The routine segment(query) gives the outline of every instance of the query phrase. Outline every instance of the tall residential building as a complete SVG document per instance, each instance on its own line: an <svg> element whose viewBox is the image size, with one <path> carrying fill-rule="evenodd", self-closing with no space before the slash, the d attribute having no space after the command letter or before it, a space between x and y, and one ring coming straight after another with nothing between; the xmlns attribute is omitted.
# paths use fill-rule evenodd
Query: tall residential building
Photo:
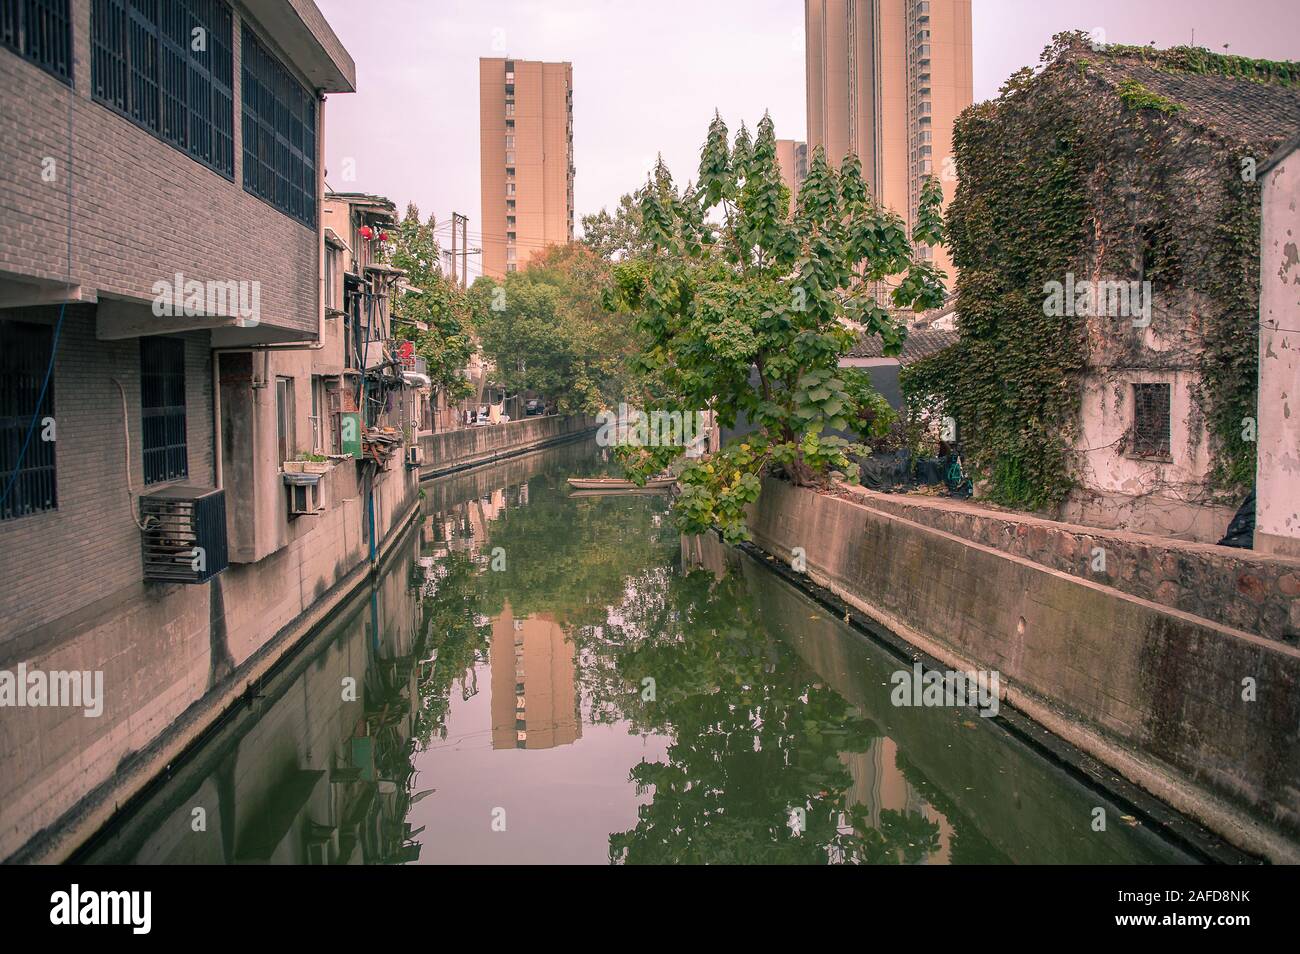
<svg viewBox="0 0 1300 954"><path fill-rule="evenodd" d="M514 270L549 244L571 242L574 232L572 105L572 65L567 62L552 63L501 58L480 58L480 135L483 274L498 278Z"/></svg>
<svg viewBox="0 0 1300 954"><path fill-rule="evenodd" d="M953 120L973 99L971 0L805 0L808 147L823 146L830 162L837 164L850 149L860 158L864 176L875 197L913 224L924 178L933 174L941 180L946 204L956 187L955 164L951 161ZM933 260L951 276L951 264L944 249L935 249Z"/></svg>
<svg viewBox="0 0 1300 954"><path fill-rule="evenodd" d="M807 143L779 138L776 142L776 156L782 180L791 191L791 203L792 209L797 202L800 186L807 173L808 165Z"/></svg>

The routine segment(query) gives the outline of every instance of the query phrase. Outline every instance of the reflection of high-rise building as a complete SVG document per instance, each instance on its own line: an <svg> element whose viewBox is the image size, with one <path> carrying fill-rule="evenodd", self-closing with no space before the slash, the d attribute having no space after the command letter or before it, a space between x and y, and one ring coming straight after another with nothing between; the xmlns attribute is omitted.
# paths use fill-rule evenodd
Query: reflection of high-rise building
<svg viewBox="0 0 1300 954"><path fill-rule="evenodd" d="M552 63L499 58L480 58L480 133L481 197L484 274L498 278L520 266L547 245L568 243L573 237L572 64L565 62Z"/></svg>
<svg viewBox="0 0 1300 954"><path fill-rule="evenodd" d="M823 147L829 162L837 165L850 150L860 158L864 177L875 197L913 225L924 177L938 176L947 203L956 191L955 168L951 161L953 121L973 100L971 0L805 0L808 148ZM934 249L934 261L951 275L950 261L944 249Z"/></svg>
<svg viewBox="0 0 1300 954"><path fill-rule="evenodd" d="M845 794L850 805L864 805L867 809L867 820L873 828L881 829L881 811L890 811L921 816L939 827L938 851L927 859L925 863L944 864L949 862L954 830L947 818L927 802L906 779L897 766L898 746L892 739L885 737L874 740L865 752L844 753L840 756L854 781Z"/></svg>
<svg viewBox="0 0 1300 954"><path fill-rule="evenodd" d="M575 646L566 637L560 624L547 614L517 619L508 604L493 622L490 655L492 678L492 744L494 749L512 748L543 749L571 743L581 737Z"/></svg>

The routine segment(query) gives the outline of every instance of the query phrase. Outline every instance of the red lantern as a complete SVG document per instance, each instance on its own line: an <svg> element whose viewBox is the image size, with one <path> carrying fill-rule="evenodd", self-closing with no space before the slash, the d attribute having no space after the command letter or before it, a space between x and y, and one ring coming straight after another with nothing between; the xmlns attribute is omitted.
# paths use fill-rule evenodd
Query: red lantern
<svg viewBox="0 0 1300 954"><path fill-rule="evenodd" d="M388 232L381 231L379 235L379 242L386 242L388 239Z"/></svg>
<svg viewBox="0 0 1300 954"><path fill-rule="evenodd" d="M369 226L362 226L359 232L362 238L369 240L373 238L374 232Z"/></svg>

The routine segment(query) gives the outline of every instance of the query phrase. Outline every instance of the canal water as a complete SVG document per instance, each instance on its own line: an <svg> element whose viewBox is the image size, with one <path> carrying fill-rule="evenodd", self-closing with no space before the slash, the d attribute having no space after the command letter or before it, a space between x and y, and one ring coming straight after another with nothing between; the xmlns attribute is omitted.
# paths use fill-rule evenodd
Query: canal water
<svg viewBox="0 0 1300 954"><path fill-rule="evenodd" d="M982 863L1147 863L1191 860L1146 824L972 709L894 706L890 675L908 666L747 557L710 540L683 541L673 529L663 495L574 496L564 477L607 467L594 443L577 443L426 483L421 517L387 562L377 583L351 599L243 705L82 851L80 861L155 863ZM1100 808L1106 830L1094 830Z"/></svg>

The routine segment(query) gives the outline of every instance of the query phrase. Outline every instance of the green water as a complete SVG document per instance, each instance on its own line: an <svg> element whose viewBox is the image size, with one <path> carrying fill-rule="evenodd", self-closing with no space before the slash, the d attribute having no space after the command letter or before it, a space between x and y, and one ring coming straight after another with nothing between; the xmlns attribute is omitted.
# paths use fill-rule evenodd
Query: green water
<svg viewBox="0 0 1300 954"><path fill-rule="evenodd" d="M81 857L90 862L457 863L1145 863L1189 860L1147 826L971 709L894 706L890 675L909 667L749 559L710 540L683 542L670 525L666 496L570 497L564 477L603 469L598 448L580 443L426 484L424 512L373 588L355 596L239 711L144 799L121 814ZM1105 814L1106 831L1093 830L1098 808Z"/></svg>

